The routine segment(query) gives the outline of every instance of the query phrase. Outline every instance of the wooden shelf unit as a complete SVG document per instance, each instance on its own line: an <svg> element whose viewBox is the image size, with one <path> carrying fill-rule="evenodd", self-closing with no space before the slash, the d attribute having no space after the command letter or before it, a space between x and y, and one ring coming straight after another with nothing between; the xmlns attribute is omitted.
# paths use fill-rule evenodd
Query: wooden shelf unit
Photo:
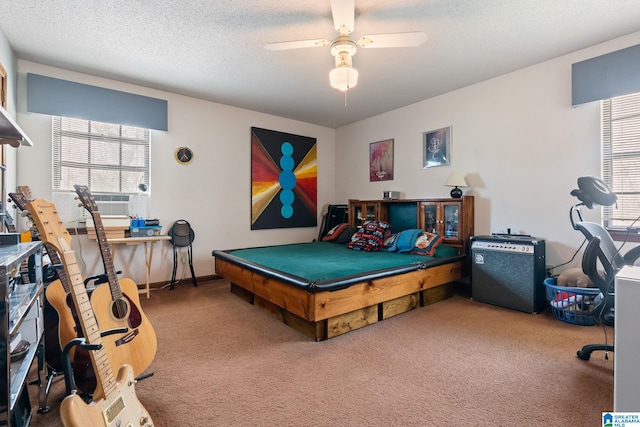
<svg viewBox="0 0 640 427"><path fill-rule="evenodd" d="M458 236L472 236L474 231L474 196L464 196L460 198L405 199L394 199L366 200L350 199L348 203L348 218L351 226L361 226L364 220L388 221L392 226L392 231L395 232L411 228L420 228L445 237L444 243L458 248L460 253L468 253L469 243Z"/></svg>

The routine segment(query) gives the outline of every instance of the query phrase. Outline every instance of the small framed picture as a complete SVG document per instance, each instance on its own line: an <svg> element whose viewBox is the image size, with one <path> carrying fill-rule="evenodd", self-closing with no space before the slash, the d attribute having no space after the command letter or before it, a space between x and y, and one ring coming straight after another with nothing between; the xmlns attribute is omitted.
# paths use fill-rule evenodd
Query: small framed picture
<svg viewBox="0 0 640 427"><path fill-rule="evenodd" d="M394 179L394 157L393 148L394 140L392 139L376 142L370 144L370 181L385 181Z"/></svg>
<svg viewBox="0 0 640 427"><path fill-rule="evenodd" d="M423 169L426 168L440 166L445 166L450 164L451 158L452 128L451 126L423 133Z"/></svg>

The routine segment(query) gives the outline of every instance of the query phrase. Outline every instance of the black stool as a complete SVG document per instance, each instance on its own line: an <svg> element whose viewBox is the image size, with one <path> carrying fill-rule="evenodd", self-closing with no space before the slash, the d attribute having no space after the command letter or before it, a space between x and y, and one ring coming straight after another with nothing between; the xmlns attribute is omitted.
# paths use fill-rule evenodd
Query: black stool
<svg viewBox="0 0 640 427"><path fill-rule="evenodd" d="M167 233L171 238L171 242L173 246L173 252L174 258L172 279L171 281L170 290L175 289L176 279L178 248L187 247L189 264L192 277L193 285L197 286L196 278L192 262L192 244L195 234L189 223L185 220L176 220Z"/></svg>

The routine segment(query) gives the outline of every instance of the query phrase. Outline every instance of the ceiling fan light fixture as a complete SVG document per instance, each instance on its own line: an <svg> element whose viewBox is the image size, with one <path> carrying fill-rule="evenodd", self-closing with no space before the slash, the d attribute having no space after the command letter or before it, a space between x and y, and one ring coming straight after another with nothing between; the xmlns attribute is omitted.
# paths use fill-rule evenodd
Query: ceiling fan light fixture
<svg viewBox="0 0 640 427"><path fill-rule="evenodd" d="M356 86L358 77L358 71L351 67L336 67L330 71L329 75L330 81L331 86L341 91L346 91Z"/></svg>
<svg viewBox="0 0 640 427"><path fill-rule="evenodd" d="M331 86L341 91L346 91L356 86L358 78L358 71L352 67L352 59L350 53L342 51L335 55L335 59L336 67L330 71L329 76Z"/></svg>

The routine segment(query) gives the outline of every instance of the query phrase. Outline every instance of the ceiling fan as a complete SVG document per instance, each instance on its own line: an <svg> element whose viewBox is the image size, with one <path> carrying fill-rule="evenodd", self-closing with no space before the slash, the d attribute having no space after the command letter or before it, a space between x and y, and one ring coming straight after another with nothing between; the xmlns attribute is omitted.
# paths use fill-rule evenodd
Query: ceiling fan
<svg viewBox="0 0 640 427"><path fill-rule="evenodd" d="M365 35L354 42L348 35L354 31L355 0L331 0L331 8L335 29L339 32L339 36L332 41L321 39L305 40L269 43L264 47L272 51L314 47L331 45L331 53L335 58L336 67L329 74L331 86L343 92L356 86L358 77L358 71L352 67L352 56L356 54L357 47L370 48L416 47L427 41L427 36L423 31L400 33L378 34Z"/></svg>

